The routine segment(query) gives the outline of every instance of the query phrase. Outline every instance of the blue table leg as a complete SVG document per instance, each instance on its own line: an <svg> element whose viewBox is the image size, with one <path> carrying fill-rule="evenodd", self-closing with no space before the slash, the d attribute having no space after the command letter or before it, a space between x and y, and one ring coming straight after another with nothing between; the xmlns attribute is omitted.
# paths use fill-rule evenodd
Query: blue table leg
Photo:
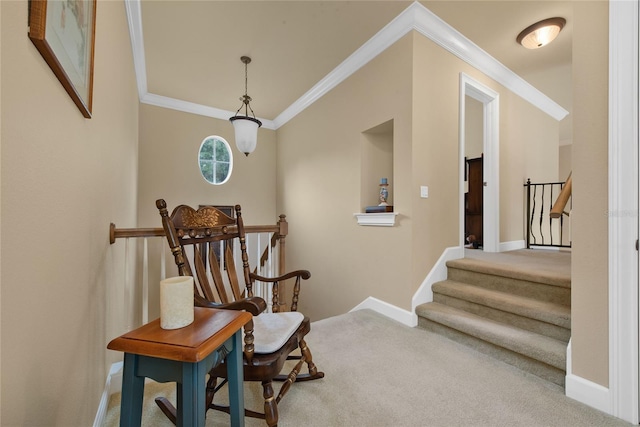
<svg viewBox="0 0 640 427"><path fill-rule="evenodd" d="M206 376L210 370L221 361L225 352L216 350L202 361L195 363L183 362L125 353L124 362L120 427L138 427L141 423L145 376L160 382L177 382L177 411L176 415L178 427L205 427L206 403ZM232 348L227 357L231 426L238 427L244 427L243 363L242 358L242 335L240 330L227 340L223 346L227 349Z"/></svg>
<svg viewBox="0 0 640 427"><path fill-rule="evenodd" d="M139 361L137 355L125 353L124 360L123 379L121 401L120 427L140 426L141 422L144 387L144 377L140 377L136 375L137 367Z"/></svg>
<svg viewBox="0 0 640 427"><path fill-rule="evenodd" d="M184 363L182 367L182 376L177 388L177 427L185 427L196 426L205 427L206 401L206 389L205 378L210 368L206 359L198 363Z"/></svg>
<svg viewBox="0 0 640 427"><path fill-rule="evenodd" d="M227 356L228 381L230 405L231 426L244 426L244 405L243 382L243 365L242 340L241 329L231 338L232 344L232 350Z"/></svg>

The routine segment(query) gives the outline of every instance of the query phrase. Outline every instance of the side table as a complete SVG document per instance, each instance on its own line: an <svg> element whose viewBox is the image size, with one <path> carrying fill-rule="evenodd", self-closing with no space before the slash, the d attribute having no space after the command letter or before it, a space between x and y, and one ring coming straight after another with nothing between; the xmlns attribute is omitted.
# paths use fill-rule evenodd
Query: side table
<svg viewBox="0 0 640 427"><path fill-rule="evenodd" d="M252 319L251 314L246 312L195 307L193 323L183 328L170 330L160 328L160 318L111 341L106 348L125 352L120 422L121 427L140 426L141 420L145 377L161 382L177 382L177 426L205 426L206 400L206 389L205 378L208 372L226 357L229 371L229 389L231 426L244 426L243 366L242 357L242 327Z"/></svg>

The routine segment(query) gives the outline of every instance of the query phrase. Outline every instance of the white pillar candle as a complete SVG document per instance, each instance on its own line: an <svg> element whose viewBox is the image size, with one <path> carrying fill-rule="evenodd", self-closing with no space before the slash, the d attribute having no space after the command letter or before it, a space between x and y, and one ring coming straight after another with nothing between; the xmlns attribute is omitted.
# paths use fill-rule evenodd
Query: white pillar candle
<svg viewBox="0 0 640 427"><path fill-rule="evenodd" d="M160 283L160 320L161 328L166 329L176 329L184 327L190 324L194 321L194 300L193 277L189 276L181 276L164 279Z"/></svg>

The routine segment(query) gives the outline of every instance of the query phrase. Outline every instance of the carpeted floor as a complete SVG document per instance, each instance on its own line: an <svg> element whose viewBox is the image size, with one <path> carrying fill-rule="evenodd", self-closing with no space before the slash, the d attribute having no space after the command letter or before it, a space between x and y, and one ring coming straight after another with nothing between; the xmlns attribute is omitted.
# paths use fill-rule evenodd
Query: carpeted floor
<svg viewBox="0 0 640 427"><path fill-rule="evenodd" d="M455 426L581 426L627 426L632 425L565 397L562 389L436 334L420 329L407 327L370 310L363 310L314 322L308 341L317 365L326 375L325 379L295 384L279 405L280 417L279 426L365 426L369 427L434 426L442 427ZM148 384L145 393L151 398L145 404L142 426L171 426L155 405L152 398L157 395L167 395L175 402L174 384ZM245 405L253 409L261 409L261 386L245 382ZM119 417L119 393L112 398L104 427L117 426ZM226 414L208 411L207 427L228 425L229 419ZM264 421L247 418L246 426L265 426Z"/></svg>

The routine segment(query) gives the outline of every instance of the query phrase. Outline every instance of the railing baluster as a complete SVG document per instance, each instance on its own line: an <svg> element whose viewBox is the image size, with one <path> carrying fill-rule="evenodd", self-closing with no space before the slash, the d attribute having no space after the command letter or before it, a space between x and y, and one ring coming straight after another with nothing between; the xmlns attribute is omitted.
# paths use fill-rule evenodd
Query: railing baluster
<svg viewBox="0 0 640 427"><path fill-rule="evenodd" d="M143 256L142 279L142 323L145 324L148 322L148 307L149 303L148 299L149 285L148 269L149 271L148 252L148 238L144 236L143 243Z"/></svg>
<svg viewBox="0 0 640 427"><path fill-rule="evenodd" d="M123 294L125 314L125 321L124 330L131 330L133 321L132 316L133 316L131 308L131 294L133 286L130 282L129 273L129 248L130 240L128 237L125 241L125 252L124 271L123 290Z"/></svg>
<svg viewBox="0 0 640 427"><path fill-rule="evenodd" d="M536 209L537 186L537 184L533 184L534 186L533 201L533 205L531 211L531 220L530 225L531 235L533 238L533 245L536 245L537 241L536 237L533 231L533 227Z"/></svg>
<svg viewBox="0 0 640 427"><path fill-rule="evenodd" d="M553 210L553 188L554 184L549 185L549 190L551 193L549 196L549 211L550 213L552 208ZM553 229L551 221L552 219L554 219L549 216L549 237L552 247L553 245Z"/></svg>
<svg viewBox="0 0 640 427"><path fill-rule="evenodd" d="M543 225L544 208L545 196L545 187L544 185L542 186L541 203L540 217L539 224L539 228L542 244L543 246L545 243L543 231L542 225Z"/></svg>
<svg viewBox="0 0 640 427"><path fill-rule="evenodd" d="M166 277L166 245L162 243L161 247L160 264L160 280L164 280ZM164 240L164 238L161 239Z"/></svg>

